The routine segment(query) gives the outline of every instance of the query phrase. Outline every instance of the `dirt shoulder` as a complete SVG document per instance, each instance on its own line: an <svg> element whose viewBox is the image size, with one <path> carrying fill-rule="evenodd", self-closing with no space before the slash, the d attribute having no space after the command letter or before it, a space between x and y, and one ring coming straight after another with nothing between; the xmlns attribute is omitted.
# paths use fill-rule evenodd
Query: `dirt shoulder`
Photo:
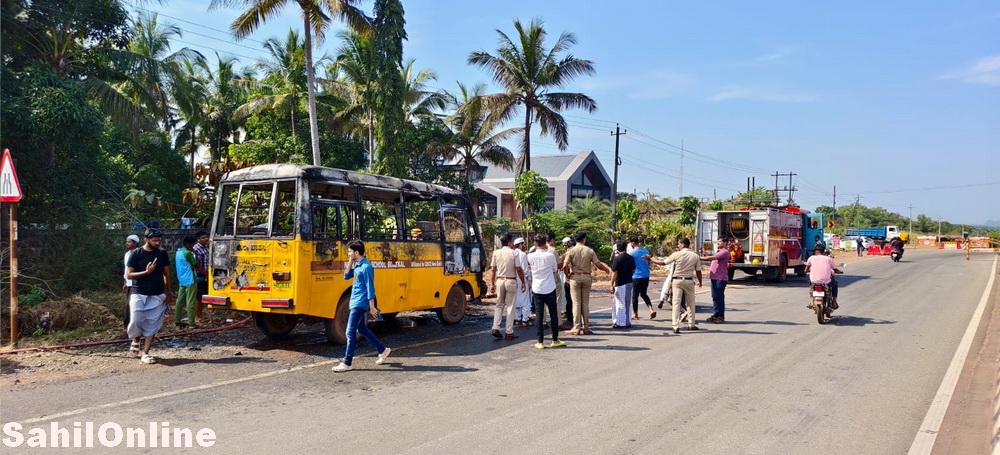
<svg viewBox="0 0 1000 455"><path fill-rule="evenodd" d="M996 442L1000 448L1000 435L997 431L997 400L1000 400L1000 286L995 285L986 308L981 322L934 445L932 453L939 454L990 454Z"/></svg>

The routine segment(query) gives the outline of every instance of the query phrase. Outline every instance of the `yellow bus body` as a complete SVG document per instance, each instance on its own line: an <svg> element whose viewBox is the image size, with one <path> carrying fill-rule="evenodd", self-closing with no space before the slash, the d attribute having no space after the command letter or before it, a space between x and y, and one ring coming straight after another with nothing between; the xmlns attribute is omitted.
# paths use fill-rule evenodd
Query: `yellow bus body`
<svg viewBox="0 0 1000 455"><path fill-rule="evenodd" d="M236 250L229 277L234 277L220 289L210 289L210 296L229 297L229 309L252 312L304 315L333 319L342 296L349 292L352 282L343 277L348 260L346 242L340 241L318 253L315 241L304 241L298 236L293 240L230 240ZM385 313L443 308L448 291L457 284L469 295L477 297L483 293L474 274L445 274L441 246L437 243L402 242L366 242L366 253L375 270L375 285L379 309ZM264 305L266 301L289 300L291 308L269 308ZM216 283L215 276L210 272L210 283ZM290 277L288 281L276 281L286 276Z"/></svg>

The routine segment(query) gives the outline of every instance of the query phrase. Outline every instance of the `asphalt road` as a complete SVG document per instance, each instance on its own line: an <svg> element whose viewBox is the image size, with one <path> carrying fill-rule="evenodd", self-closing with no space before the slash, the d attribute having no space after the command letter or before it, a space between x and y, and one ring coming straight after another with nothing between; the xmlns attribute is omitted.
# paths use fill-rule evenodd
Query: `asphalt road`
<svg viewBox="0 0 1000 455"><path fill-rule="evenodd" d="M318 335L302 335L282 348L307 353L293 362L243 361L240 357L192 362L174 359L147 371L0 392L1 419L46 427L53 416L66 427L79 420L144 427L151 421L169 422L172 427L212 428L218 436L215 446L202 452L237 453L681 453L904 453L909 448L985 287L994 256L977 254L970 263L956 252L908 251L903 263L892 264L888 258L854 263L841 279L841 307L830 324L818 326L807 304L806 280L794 278L778 287L739 279L729 287L726 325L700 324L705 330L672 335L667 320L641 321L628 331L610 330L607 293L595 295L593 337L566 337L567 350L533 350L534 329L519 329L517 343L497 341L487 334L488 317L471 318L457 327L421 327L383 339L396 349L386 366L375 366L366 347L353 372L338 375L329 370L342 350L317 343ZM697 296L707 312L707 293Z"/></svg>

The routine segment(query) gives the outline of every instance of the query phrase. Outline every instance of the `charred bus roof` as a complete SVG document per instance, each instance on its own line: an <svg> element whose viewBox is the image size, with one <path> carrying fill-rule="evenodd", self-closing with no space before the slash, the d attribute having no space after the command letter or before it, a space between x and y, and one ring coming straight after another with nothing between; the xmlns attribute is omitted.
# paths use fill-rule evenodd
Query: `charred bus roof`
<svg viewBox="0 0 1000 455"><path fill-rule="evenodd" d="M425 193L429 192L447 194L463 194L458 191L444 186L386 176L311 165L295 164L269 164L249 167L230 172L225 175L220 183L226 183L297 178L310 182L335 181L358 185Z"/></svg>

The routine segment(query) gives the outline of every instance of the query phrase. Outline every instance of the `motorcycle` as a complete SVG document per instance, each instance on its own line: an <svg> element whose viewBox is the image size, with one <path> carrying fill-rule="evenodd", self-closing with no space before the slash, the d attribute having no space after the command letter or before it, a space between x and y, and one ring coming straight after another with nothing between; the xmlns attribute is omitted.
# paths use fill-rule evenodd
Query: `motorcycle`
<svg viewBox="0 0 1000 455"><path fill-rule="evenodd" d="M833 297L829 285L825 283L813 282L810 287L811 295L811 303L808 307L816 313L818 324L824 324L831 316L833 301Z"/></svg>
<svg viewBox="0 0 1000 455"><path fill-rule="evenodd" d="M815 312L818 324L823 324L828 320L832 318L832 312L840 307L834 300L830 285L826 283L815 282L811 282L810 287L810 292L811 302L807 307ZM839 264L837 273L842 273L846 266L844 263Z"/></svg>
<svg viewBox="0 0 1000 455"><path fill-rule="evenodd" d="M892 261L895 262L900 262L900 260L903 254L902 250L893 250L890 255Z"/></svg>

